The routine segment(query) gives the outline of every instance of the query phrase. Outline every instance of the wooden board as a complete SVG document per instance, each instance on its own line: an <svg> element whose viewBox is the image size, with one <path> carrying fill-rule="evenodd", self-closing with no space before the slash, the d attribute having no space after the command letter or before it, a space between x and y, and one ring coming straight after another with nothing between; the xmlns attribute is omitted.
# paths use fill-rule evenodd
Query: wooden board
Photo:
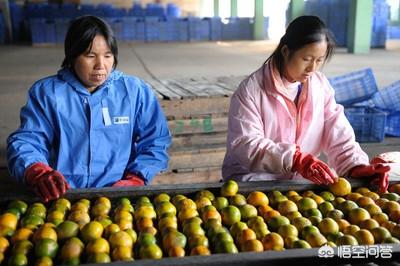
<svg viewBox="0 0 400 266"><path fill-rule="evenodd" d="M165 100L160 102L165 114L168 119L173 120L171 119L188 118L204 115L221 114L227 114L229 110L230 98L222 96L217 98L206 98L171 100Z"/></svg>
<svg viewBox="0 0 400 266"><path fill-rule="evenodd" d="M226 116L218 117L214 117L210 115L208 115L201 117L197 117L185 119L181 119L169 120L168 123L169 128L173 136L185 135L189 134L200 133L225 132L227 131L228 122L228 118Z"/></svg>
<svg viewBox="0 0 400 266"><path fill-rule="evenodd" d="M200 183L208 183L219 182L221 179L221 168L199 168L197 169L193 169L193 171L183 172L171 172L165 173L158 175L153 179L152 184L156 185L159 184L177 184Z"/></svg>
<svg viewBox="0 0 400 266"><path fill-rule="evenodd" d="M178 169L188 169L210 167L221 167L222 165L223 159L225 155L225 146L220 148L212 149L203 149L195 151L191 151L173 152L170 153L170 159L168 171L178 171Z"/></svg>
<svg viewBox="0 0 400 266"><path fill-rule="evenodd" d="M193 152L202 150L213 149L221 149L226 147L226 132L217 132L219 133L200 134L184 135L173 137L172 144L169 151L172 153L179 151L193 151Z"/></svg>

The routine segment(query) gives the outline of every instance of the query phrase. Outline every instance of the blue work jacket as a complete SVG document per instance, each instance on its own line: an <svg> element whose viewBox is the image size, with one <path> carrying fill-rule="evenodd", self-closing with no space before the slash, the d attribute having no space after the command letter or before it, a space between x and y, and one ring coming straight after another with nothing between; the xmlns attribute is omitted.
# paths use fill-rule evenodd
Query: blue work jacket
<svg viewBox="0 0 400 266"><path fill-rule="evenodd" d="M40 162L46 163L63 174L72 188L97 187L110 186L122 178L125 172L135 173L143 177L146 184L150 183L153 177L162 170L167 168L169 158L167 150L171 143L171 137L166 119L156 97L147 84L138 78L126 75L121 72L114 70L105 82L94 93L90 93L70 70L62 69L56 75L42 79L36 82L29 91L27 103L21 110L21 126L7 138L7 153L8 165L11 175L23 182L24 171L33 163Z"/></svg>

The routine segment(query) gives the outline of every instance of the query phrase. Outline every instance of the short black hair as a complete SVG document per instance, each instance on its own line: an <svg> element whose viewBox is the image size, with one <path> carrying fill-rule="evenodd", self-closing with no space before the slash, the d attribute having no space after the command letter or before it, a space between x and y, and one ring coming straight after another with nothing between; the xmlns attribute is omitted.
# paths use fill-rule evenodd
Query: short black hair
<svg viewBox="0 0 400 266"><path fill-rule="evenodd" d="M73 68L76 58L91 48L94 38L98 35L102 35L105 39L114 57L114 64L113 66L114 70L117 65L118 46L113 32L109 24L99 17L89 15L79 17L71 21L66 36L64 44L65 57L62 63L61 68Z"/></svg>
<svg viewBox="0 0 400 266"><path fill-rule="evenodd" d="M309 44L326 40L327 44L327 52L325 56L325 60L328 61L331 57L333 53L335 45L335 41L332 32L328 29L324 23L319 17L315 16L300 16L293 20L288 26L284 35L280 40L278 47L274 51L265 63L272 61L278 69L279 72L282 76L284 65L284 60L281 49L286 45L289 51L289 57L293 55L296 51Z"/></svg>

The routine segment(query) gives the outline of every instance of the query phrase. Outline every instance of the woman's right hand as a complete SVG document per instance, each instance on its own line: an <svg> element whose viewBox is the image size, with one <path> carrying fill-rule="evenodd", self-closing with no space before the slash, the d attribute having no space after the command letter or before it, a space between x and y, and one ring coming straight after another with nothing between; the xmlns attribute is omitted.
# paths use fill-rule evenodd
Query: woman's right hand
<svg viewBox="0 0 400 266"><path fill-rule="evenodd" d="M320 184L328 185L334 183L336 179L335 175L333 174L328 165L314 156L310 154L302 154L297 146L295 153L293 157L293 164L292 168L293 172L297 172L305 178L317 184L322 185Z"/></svg>

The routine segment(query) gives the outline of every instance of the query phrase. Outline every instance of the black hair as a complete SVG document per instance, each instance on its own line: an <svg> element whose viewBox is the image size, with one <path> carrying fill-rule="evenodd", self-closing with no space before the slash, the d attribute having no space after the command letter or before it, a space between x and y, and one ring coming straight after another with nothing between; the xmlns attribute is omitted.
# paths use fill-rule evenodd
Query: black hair
<svg viewBox="0 0 400 266"><path fill-rule="evenodd" d="M265 62L266 63L272 60L281 75L283 74L284 62L284 58L282 52L282 48L286 45L288 49L289 55L288 53L289 58L298 50L306 45L317 42L324 41L324 39L327 43L327 51L325 57L325 61L329 61L333 53L335 45L335 41L333 35L320 18L316 16L300 16L293 20L288 26L285 33L280 40L279 45Z"/></svg>
<svg viewBox="0 0 400 266"><path fill-rule="evenodd" d="M113 68L117 67L117 59L118 51L117 42L115 38L114 34L110 26L102 19L98 17L89 15L79 17L71 21L66 36L64 44L65 57L62 63L61 68L73 68L76 58L87 51L89 49L91 49L92 43L96 35L102 35L105 39L114 57L114 63Z"/></svg>

